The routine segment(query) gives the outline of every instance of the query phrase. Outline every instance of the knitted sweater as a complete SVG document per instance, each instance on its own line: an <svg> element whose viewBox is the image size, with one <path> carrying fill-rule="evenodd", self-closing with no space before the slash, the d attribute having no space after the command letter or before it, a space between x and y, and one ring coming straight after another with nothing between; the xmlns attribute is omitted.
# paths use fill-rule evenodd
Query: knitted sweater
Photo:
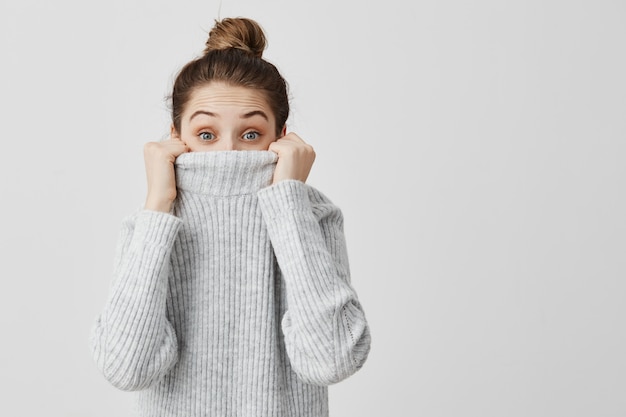
<svg viewBox="0 0 626 417"><path fill-rule="evenodd" d="M177 196L171 214L141 209L124 220L116 253L114 276L108 300L96 320L91 337L92 352L98 368L115 387L137 391L137 412L139 416L214 417L328 417L328 386L350 376L363 366L370 349L370 333L366 318L351 283L341 211L316 189L295 179L270 184L278 156L272 151L218 151L181 154L175 161Z"/></svg>

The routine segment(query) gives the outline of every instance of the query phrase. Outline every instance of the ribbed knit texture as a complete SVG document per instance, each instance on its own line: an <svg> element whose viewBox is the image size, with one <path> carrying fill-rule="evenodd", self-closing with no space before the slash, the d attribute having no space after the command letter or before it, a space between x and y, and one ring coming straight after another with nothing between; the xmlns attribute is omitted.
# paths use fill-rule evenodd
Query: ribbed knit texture
<svg viewBox="0 0 626 417"><path fill-rule="evenodd" d="M220 151L182 154L175 162L178 194L171 214L142 210L124 219L116 254L113 283L107 303L95 323L91 340L94 359L101 372L115 386L124 390L137 390L137 416L213 417L328 417L328 386L350 376L363 366L370 349L371 337L365 316L351 282L341 212L321 192L300 181L286 180L270 185L278 157L271 151Z"/></svg>

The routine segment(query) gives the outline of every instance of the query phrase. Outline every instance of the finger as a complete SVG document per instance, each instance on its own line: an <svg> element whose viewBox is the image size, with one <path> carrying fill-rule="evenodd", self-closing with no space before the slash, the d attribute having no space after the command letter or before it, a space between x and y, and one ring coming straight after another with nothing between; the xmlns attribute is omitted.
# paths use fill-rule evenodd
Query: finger
<svg viewBox="0 0 626 417"><path fill-rule="evenodd" d="M172 148L173 153L177 156L183 153L184 153L188 152L189 148L181 141L178 142L180 143L175 144Z"/></svg>
<svg viewBox="0 0 626 417"><path fill-rule="evenodd" d="M279 141L275 141L277 142L272 142L268 148L268 150L274 152L279 156L280 156L285 147L285 143L279 143Z"/></svg>
<svg viewBox="0 0 626 417"><path fill-rule="evenodd" d="M292 132L291 132L282 138L284 139L288 139L295 142L302 143L306 143L305 141L296 134Z"/></svg>
<svg viewBox="0 0 626 417"><path fill-rule="evenodd" d="M286 146L284 147L293 146L297 146L302 142L299 142L294 138L288 135L284 137L277 140L278 141L272 142L278 144L278 146Z"/></svg>
<svg viewBox="0 0 626 417"><path fill-rule="evenodd" d="M281 145L279 142L280 141L276 141L269 144L268 150L272 151L276 151L280 149Z"/></svg>
<svg viewBox="0 0 626 417"><path fill-rule="evenodd" d="M182 144L187 147L187 143L177 134L175 133L170 136L170 140L178 144Z"/></svg>

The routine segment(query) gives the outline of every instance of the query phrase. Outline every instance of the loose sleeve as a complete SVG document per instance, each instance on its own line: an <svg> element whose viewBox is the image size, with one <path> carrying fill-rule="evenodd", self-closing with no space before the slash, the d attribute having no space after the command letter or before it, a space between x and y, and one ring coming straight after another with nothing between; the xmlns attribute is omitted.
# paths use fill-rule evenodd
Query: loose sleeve
<svg viewBox="0 0 626 417"><path fill-rule="evenodd" d="M177 360L177 342L174 330L166 316L166 303L169 257L181 223L180 219L170 214L146 210L141 210L123 221L115 257L114 277L108 300L101 314L97 317L91 333L91 343L92 353L97 366L109 382L122 390L136 390L145 389L168 371Z"/></svg>
<svg viewBox="0 0 626 417"><path fill-rule="evenodd" d="M263 216L278 263L286 283L287 308L281 322L287 352L293 371L305 382L317 385L329 385L347 378L363 366L370 349L371 336L365 315L356 293L350 282L350 273L346 246L343 230L343 217L341 211L315 189L298 180L285 180L260 190L258 194Z"/></svg>

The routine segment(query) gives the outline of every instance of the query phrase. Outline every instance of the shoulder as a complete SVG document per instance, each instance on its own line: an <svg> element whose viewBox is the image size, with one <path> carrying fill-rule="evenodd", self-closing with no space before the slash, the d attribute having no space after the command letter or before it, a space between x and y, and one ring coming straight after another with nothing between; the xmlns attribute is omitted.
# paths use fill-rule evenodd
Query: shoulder
<svg viewBox="0 0 626 417"><path fill-rule="evenodd" d="M281 181L259 190L257 195L263 212L271 218L290 212L311 212L318 221L327 220L333 220L340 223L342 222L342 217L341 210L332 202L330 198L315 187L307 183L297 180L289 179Z"/></svg>
<svg viewBox="0 0 626 417"><path fill-rule="evenodd" d="M317 188L307 183L303 183L307 191L308 196L311 204L332 204L330 198Z"/></svg>
<svg viewBox="0 0 626 417"><path fill-rule="evenodd" d="M324 218L333 219L337 221L343 222L343 218L341 210L338 206L334 204L328 196L312 185L305 184L313 213L318 220L320 220Z"/></svg>

